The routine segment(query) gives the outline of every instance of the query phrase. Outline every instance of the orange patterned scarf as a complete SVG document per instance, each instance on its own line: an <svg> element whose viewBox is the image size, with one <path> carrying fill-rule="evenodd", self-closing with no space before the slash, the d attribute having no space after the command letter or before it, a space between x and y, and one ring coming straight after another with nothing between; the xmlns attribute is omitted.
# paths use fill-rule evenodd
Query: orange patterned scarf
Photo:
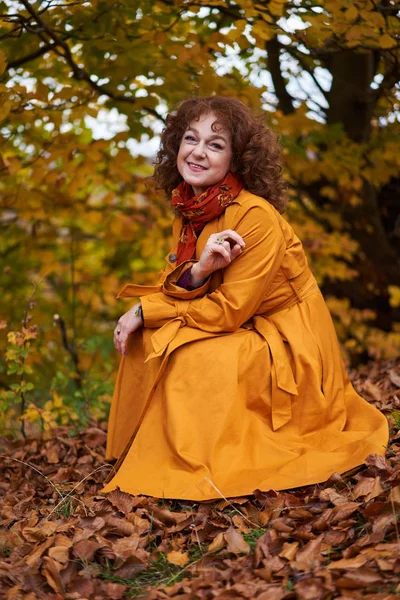
<svg viewBox="0 0 400 600"><path fill-rule="evenodd" d="M240 180L232 173L228 172L224 179L197 195L193 195L192 189L190 185L183 181L172 192L171 206L178 209L184 218L177 251L177 266L185 261L193 258L195 251L197 239L196 234L202 230L205 224L217 217L225 211L226 207L230 205L240 192L243 186Z"/></svg>

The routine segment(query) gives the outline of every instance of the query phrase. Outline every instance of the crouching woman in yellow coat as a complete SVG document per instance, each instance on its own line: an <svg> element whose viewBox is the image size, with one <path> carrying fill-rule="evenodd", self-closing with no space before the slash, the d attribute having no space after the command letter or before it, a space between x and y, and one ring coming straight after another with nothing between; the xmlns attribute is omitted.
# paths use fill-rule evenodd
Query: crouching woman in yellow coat
<svg viewBox="0 0 400 600"><path fill-rule="evenodd" d="M384 454L388 438L387 419L355 392L346 375L331 317L308 265L301 243L281 214L285 208L284 189L280 174L279 145L271 131L235 98L189 98L168 118L156 164L155 179L171 199L176 215L173 230L173 247L158 285L150 287L127 284L118 297L140 297L140 301L120 318L114 334L115 345L122 355L109 421L107 457L119 459L103 491L119 488L129 493L196 501L251 494L255 489L276 490L323 482L334 472L343 472L361 464L369 453Z"/></svg>

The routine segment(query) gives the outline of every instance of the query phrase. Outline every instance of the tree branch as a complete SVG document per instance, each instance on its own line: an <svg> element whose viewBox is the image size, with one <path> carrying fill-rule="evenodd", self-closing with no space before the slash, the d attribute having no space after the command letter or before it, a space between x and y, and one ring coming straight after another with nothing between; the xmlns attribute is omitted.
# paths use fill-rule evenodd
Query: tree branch
<svg viewBox="0 0 400 600"><path fill-rule="evenodd" d="M280 44L276 37L266 42L267 60L267 65L273 81L276 95L278 99L278 108L285 114L290 114L294 112L293 97L287 92L286 85L281 69L280 60Z"/></svg>
<svg viewBox="0 0 400 600"><path fill-rule="evenodd" d="M57 44L47 44L34 52L28 55L19 58L9 62L8 61L7 68L8 69L14 68L15 69L22 65L35 59L43 55L47 52L55 49Z"/></svg>

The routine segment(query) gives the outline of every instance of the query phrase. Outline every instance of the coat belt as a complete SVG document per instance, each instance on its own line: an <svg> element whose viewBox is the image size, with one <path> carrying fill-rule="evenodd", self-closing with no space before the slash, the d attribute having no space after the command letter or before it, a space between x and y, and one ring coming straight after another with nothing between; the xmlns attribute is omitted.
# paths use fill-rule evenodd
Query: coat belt
<svg viewBox="0 0 400 600"><path fill-rule="evenodd" d="M272 359L271 371L272 381L272 405L271 409L272 419L272 426L274 431L280 428L291 420L292 415L291 396L298 395L298 389L294 377L291 365L285 349L283 340L275 324L267 318L260 316L254 316L253 321L254 329L264 338L269 347Z"/></svg>

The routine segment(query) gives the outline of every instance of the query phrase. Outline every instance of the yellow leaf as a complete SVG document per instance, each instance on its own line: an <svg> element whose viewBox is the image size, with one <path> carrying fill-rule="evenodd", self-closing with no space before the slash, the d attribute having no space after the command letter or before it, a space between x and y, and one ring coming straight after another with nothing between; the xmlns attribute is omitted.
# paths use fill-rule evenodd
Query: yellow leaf
<svg viewBox="0 0 400 600"><path fill-rule="evenodd" d="M252 33L257 37L261 39L266 41L271 40L274 36L275 35L274 31L270 28L264 23L256 23L253 27L252 29Z"/></svg>
<svg viewBox="0 0 400 600"><path fill-rule="evenodd" d="M389 292L390 298L389 302L392 307L396 308L400 306L400 287L396 286L389 286L388 290Z"/></svg>
<svg viewBox="0 0 400 600"><path fill-rule="evenodd" d="M10 332L7 334L8 342L11 344L16 345L17 341L16 334L16 332Z"/></svg>
<svg viewBox="0 0 400 600"><path fill-rule="evenodd" d="M386 34L383 35L379 37L379 42L380 46L384 49L391 48L397 45L397 44L396 40L391 37L390 35Z"/></svg>
<svg viewBox="0 0 400 600"><path fill-rule="evenodd" d="M358 16L358 11L356 7L352 6L344 12L345 16L349 21L351 21L355 20Z"/></svg>
<svg viewBox="0 0 400 600"><path fill-rule="evenodd" d="M172 564L179 566L185 566L189 561L188 553L186 552L172 551L167 554L167 560Z"/></svg>

